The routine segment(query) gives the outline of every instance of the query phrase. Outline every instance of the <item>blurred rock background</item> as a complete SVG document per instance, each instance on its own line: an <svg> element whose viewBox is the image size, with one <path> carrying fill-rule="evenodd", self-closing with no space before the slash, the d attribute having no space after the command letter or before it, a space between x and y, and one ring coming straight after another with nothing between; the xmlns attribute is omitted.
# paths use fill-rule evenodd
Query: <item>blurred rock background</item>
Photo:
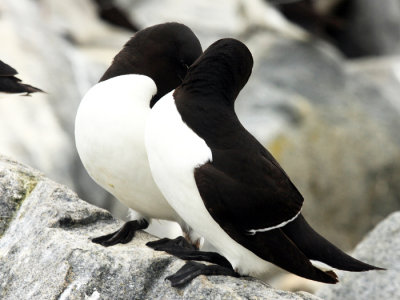
<svg viewBox="0 0 400 300"><path fill-rule="evenodd" d="M400 10L400 0L386 0L385 4L372 0L218 0L71 0L67 1L37 0L0 0L0 59L17 69L24 81L45 90L48 94L36 94L30 97L0 99L0 152L39 169L52 179L67 185L77 192L81 198L111 211L116 216L126 218L126 209L100 188L89 178L82 166L75 150L73 133L75 112L84 93L98 80L109 65L113 57L136 30L155 24L170 21L182 22L192 28L205 49L215 40L225 37L235 37L247 44L255 59L253 74L236 103L237 112L244 125L273 153L305 197L304 215L316 229L334 243L350 251L373 226L400 207Z"/></svg>

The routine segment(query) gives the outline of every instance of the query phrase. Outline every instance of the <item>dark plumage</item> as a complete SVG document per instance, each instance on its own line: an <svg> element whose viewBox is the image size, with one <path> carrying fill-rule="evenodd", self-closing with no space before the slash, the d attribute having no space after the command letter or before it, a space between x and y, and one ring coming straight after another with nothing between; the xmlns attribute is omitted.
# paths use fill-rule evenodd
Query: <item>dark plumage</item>
<svg viewBox="0 0 400 300"><path fill-rule="evenodd" d="M160 193L153 181L149 167L143 137L146 120L151 108L158 99L178 86L186 75L188 68L202 53L200 42L190 28L182 24L171 22L152 26L139 31L128 41L117 55L98 83L89 90L82 100L77 113L75 125L75 137L77 149L83 164L91 177L100 185L128 207L137 212L137 219L127 222L119 230L93 239L93 242L106 246L110 246L131 241L136 231L147 228L152 218L181 221ZM184 227L183 229L189 234L189 228Z"/></svg>
<svg viewBox="0 0 400 300"><path fill-rule="evenodd" d="M241 89L246 83L250 75L253 62L250 52L235 40L225 39L214 44L205 53L191 68L181 87L177 88L174 94L178 111L187 125L206 142L212 153L212 162L196 169L195 176L200 192L209 188L211 184L219 189L220 198L209 200L203 197L206 207L209 203L215 206L217 200L225 215L240 221L243 230L260 229L277 225L292 218L300 211L303 201L303 197L274 158L241 124L234 111L234 102Z"/></svg>
<svg viewBox="0 0 400 300"><path fill-rule="evenodd" d="M136 33L134 37L128 41L124 47L114 59L112 64L101 78L100 82L116 76L135 73L145 75L153 79L157 86L157 93L151 101L150 106L152 107L156 101L172 89L180 84L185 76L189 67L188 62L192 62L196 60L201 52L201 46L199 41L193 38L194 34L188 27L178 23L171 22L146 28Z"/></svg>
<svg viewBox="0 0 400 300"><path fill-rule="evenodd" d="M22 83L22 81L18 78L14 76L18 74L16 70L10 66L1 61L0 62L0 92L7 93L26 93L26 95L36 92L44 92L40 89L27 84Z"/></svg>
<svg viewBox="0 0 400 300"><path fill-rule="evenodd" d="M194 166L193 174L198 192L209 214L231 239L235 241L230 244L222 244L217 234L217 228L204 230L194 218L208 220L201 212L197 215L191 211L180 210L181 204L174 206L175 198L179 197L178 191L173 197L167 184L161 188L171 195L167 199L189 226L208 240L222 253L229 253L227 258L232 264L234 268L245 269L257 268L257 259L253 257L247 262L243 257L247 255L236 243L249 250L259 258L273 263L288 271L306 278L327 283L337 283L337 275L332 271L324 271L311 265L310 259L325 263L335 268L350 271L366 271L380 268L359 261L346 254L315 232L308 224L300 212L303 204L303 197L279 164L273 157L241 124L234 110L234 103L238 94L246 83L251 73L253 62L251 53L243 43L233 39L222 39L211 45L191 67L181 86L176 89L173 95L176 108L184 124L205 142L212 154L209 161ZM157 166L152 167L152 158L149 154L150 165L156 172L164 167L163 160L172 160L172 157L162 157L158 151ZM188 182L177 174L174 189L188 189ZM183 146L184 142L178 139L169 142L176 147ZM153 172L160 183L167 182L171 185L171 180L163 178ZM157 145L157 139L150 139L149 145ZM161 108L168 112L172 111L164 104ZM229 248L239 249L232 252L223 250ZM180 273L177 277L181 283ZM174 153L166 149L166 153ZM165 100L161 98L160 105ZM189 199L181 201L195 201Z"/></svg>

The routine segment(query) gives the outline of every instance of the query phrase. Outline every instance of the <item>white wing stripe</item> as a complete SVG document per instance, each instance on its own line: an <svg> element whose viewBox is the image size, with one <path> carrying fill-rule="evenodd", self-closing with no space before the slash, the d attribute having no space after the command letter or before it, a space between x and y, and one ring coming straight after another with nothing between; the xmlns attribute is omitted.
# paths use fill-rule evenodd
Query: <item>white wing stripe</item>
<svg viewBox="0 0 400 300"><path fill-rule="evenodd" d="M248 230L248 232L250 235L254 235L258 232L264 232L268 231L282 227L291 222L297 218L301 211L301 209L294 217L275 226L270 227L261 229L254 229Z"/></svg>

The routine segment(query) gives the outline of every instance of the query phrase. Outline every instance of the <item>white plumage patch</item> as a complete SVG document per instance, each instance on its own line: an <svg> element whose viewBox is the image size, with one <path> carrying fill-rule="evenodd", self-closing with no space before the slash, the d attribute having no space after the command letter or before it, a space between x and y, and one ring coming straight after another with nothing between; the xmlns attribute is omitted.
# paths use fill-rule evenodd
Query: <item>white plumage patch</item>
<svg viewBox="0 0 400 300"><path fill-rule="evenodd" d="M254 229L248 230L248 233L251 235L253 235L257 233L258 232L264 232L279 228L284 226L293 221L298 217L301 212L301 209L294 217L275 226L259 229Z"/></svg>
<svg viewBox="0 0 400 300"><path fill-rule="evenodd" d="M264 272L269 264L233 240L216 222L208 212L200 195L194 177L194 169L212 160L212 153L207 144L184 123L176 107L172 91L158 101L151 111L146 128L146 145L150 166L154 180L169 203L186 223L198 234L202 236L216 248L218 252L227 258L231 263L233 267L243 274L258 274Z"/></svg>
<svg viewBox="0 0 400 300"><path fill-rule="evenodd" d="M126 205L146 217L173 220L177 218L176 214L166 201L159 191L154 182L150 171L144 143L144 133L146 121L150 110L149 104L152 97L157 91L156 85L152 79L143 75L123 75L106 80L97 84L89 90L82 100L76 116L75 129L76 146L80 157L87 171L96 182Z"/></svg>

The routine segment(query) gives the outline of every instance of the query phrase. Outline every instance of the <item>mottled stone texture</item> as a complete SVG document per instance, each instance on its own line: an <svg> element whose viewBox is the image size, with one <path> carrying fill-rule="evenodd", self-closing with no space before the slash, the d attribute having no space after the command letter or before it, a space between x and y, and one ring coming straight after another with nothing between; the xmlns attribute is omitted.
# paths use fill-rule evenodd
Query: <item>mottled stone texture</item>
<svg viewBox="0 0 400 300"><path fill-rule="evenodd" d="M358 245L353 253L354 256L362 260L371 262L374 265L387 268L387 271L379 271L360 273L340 272L343 274L338 274L341 279L341 283L335 286L325 286L318 291L317 295L324 299L331 300L337 299L346 300L361 299L365 300L382 299L400 299L400 212L395 212L377 226L373 231L369 233L363 241Z"/></svg>
<svg viewBox="0 0 400 300"><path fill-rule="evenodd" d="M0 169L0 237L4 234L15 214L18 210L25 199L35 187L38 181L41 177L41 173L25 167L15 162L4 157L2 157Z"/></svg>
<svg viewBox="0 0 400 300"><path fill-rule="evenodd" d="M239 96L236 106L245 125L272 153L281 164L305 198L303 213L315 229L335 244L346 250L354 248L364 235L389 214L400 209L400 151L400 136L398 132L400 127L400 85L397 77L399 58L394 58L388 62L377 59L368 61L347 63L332 47L322 43L296 43L292 41L276 40L266 45L266 35L261 33L252 37L246 44L253 49L265 49L265 51L252 51L256 58L252 78Z"/></svg>
<svg viewBox="0 0 400 300"><path fill-rule="evenodd" d="M3 234L0 239L0 299L7 299L167 299L320 299L305 292L294 293L277 290L254 278L206 277L202 276L196 279L183 289L172 288L165 277L179 269L184 262L160 252L156 252L145 246L146 242L155 238L148 234L139 232L133 241L125 245L118 245L107 248L91 243L90 238L116 230L122 223L113 219L109 213L81 200L69 189L46 178L36 171L0 156L0 208L2 219L1 227Z"/></svg>
<svg viewBox="0 0 400 300"><path fill-rule="evenodd" d="M277 16L277 12L262 0L194 0L190 1L162 0L133 1L129 0L113 0L114 4L123 10L139 28L167 21L179 21L189 26L198 36L204 48L219 38L228 37L238 38L247 45L253 54L255 63L252 75L236 102L237 113L244 126L272 152L305 197L304 214L317 231L345 250L351 250L365 234L390 213L400 209L400 153L400 96L400 58L394 56L389 63L377 59L367 65L347 60L330 44L302 35L299 28ZM0 41L8 41L0 46L0 58L17 69L24 80L48 92L17 99L1 99L0 104L0 152L39 169L52 179L69 186L83 199L109 210L116 216L124 218L127 210L89 178L76 153L73 132L76 110L84 93L97 82L123 44L134 34L105 24L98 16L93 0L76 0L62 1L0 0ZM392 53L400 53L393 43L398 43L394 37L399 31L395 25L388 31L386 23L399 24L398 0L386 0L384 5L375 0L351 0L361 8L361 3L367 3L356 17L374 14L374 18L364 18L358 27L354 23L355 36L360 28L369 34L358 34L358 39L373 42L377 36L389 43L378 42ZM364 26L364 22L375 22L378 27ZM156 230L155 234L164 235Z"/></svg>

